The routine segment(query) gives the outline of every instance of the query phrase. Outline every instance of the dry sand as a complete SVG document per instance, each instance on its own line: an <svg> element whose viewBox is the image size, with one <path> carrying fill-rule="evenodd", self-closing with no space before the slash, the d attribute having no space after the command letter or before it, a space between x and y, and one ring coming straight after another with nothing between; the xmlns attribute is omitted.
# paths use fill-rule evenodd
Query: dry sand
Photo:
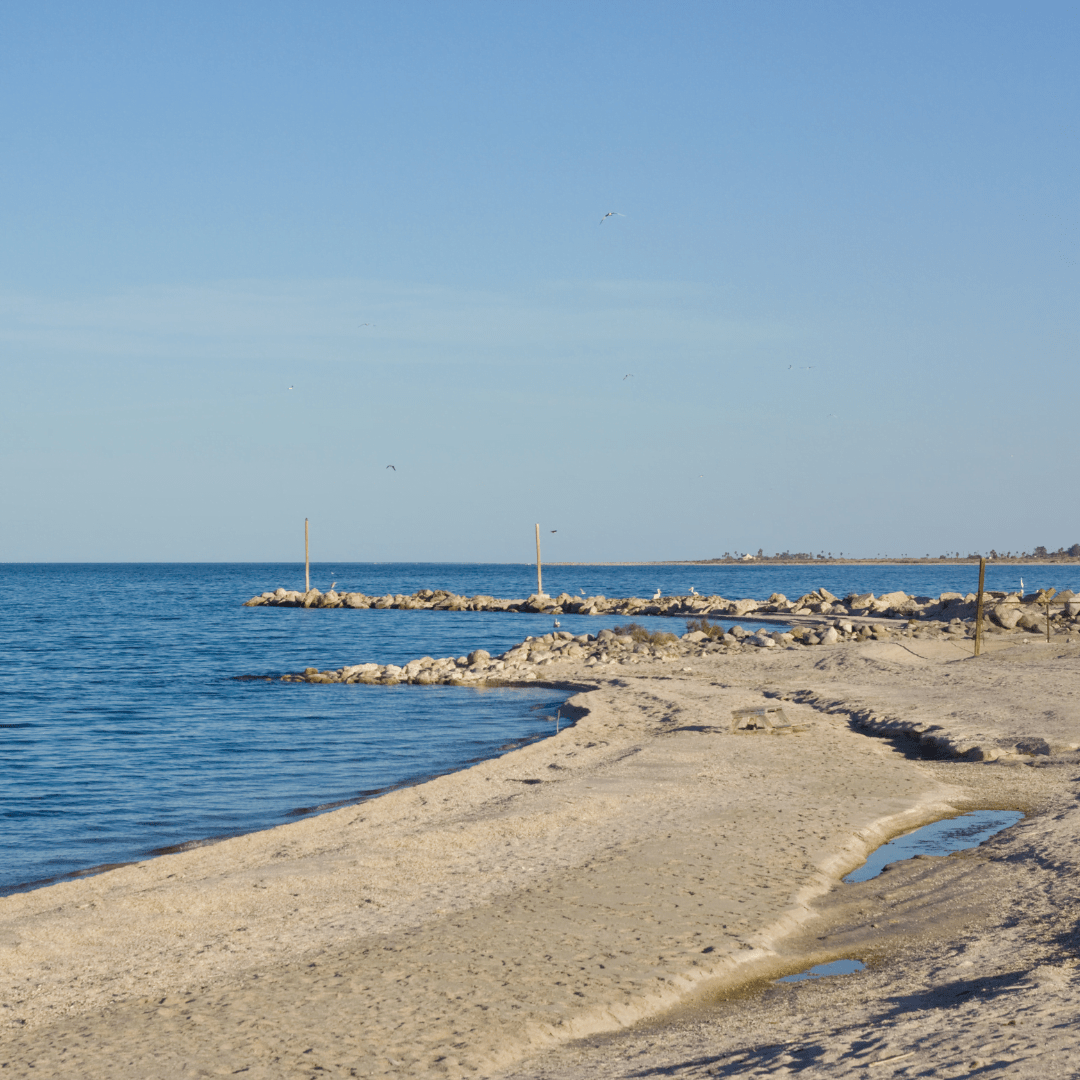
<svg viewBox="0 0 1080 1080"><path fill-rule="evenodd" d="M567 661L551 668L551 678L595 687L574 699L588 714L556 737L464 771L316 818L0 900L0 1075L107 1077L495 1076L540 1077L687 1075L967 1075L979 1069L1045 1077L1077 1074L1075 927L1080 666L1065 639L1052 644L1002 645L975 661L964 646L930 641L855 644L699 658L681 672L660 661L584 670ZM860 886L838 880L885 838L946 814L979 805L1030 810L1026 822L968 855L908 863ZM916 717L1001 750L998 762L924 762L851 726L870 709L886 719ZM779 700L797 734L731 733L731 710ZM769 988L775 976L843 955L871 961L867 971L818 983Z"/></svg>

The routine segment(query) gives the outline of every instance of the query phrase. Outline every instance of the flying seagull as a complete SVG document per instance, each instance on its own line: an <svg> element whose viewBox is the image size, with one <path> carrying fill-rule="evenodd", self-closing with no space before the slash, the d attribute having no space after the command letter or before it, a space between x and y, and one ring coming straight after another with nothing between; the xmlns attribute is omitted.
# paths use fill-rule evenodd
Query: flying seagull
<svg viewBox="0 0 1080 1080"><path fill-rule="evenodd" d="M629 378L635 377L632 375L634 374L626 374L628 375L624 375L623 380L624 381Z"/></svg>
<svg viewBox="0 0 1080 1080"><path fill-rule="evenodd" d="M385 468L390 469L396 471L396 467L393 465L389 465Z"/></svg>
<svg viewBox="0 0 1080 1080"><path fill-rule="evenodd" d="M616 212L607 212L603 217L600 222L602 225L606 219L612 216L624 216L626 215Z"/></svg>
<svg viewBox="0 0 1080 1080"><path fill-rule="evenodd" d="M373 324L365 322L366 323L360 324L358 328L361 328L365 326L374 326L377 324Z"/></svg>
<svg viewBox="0 0 1080 1080"><path fill-rule="evenodd" d="M582 596L586 596L586 589L582 588L578 590Z"/></svg>
<svg viewBox="0 0 1080 1080"><path fill-rule="evenodd" d="M555 529L550 530L551 533L557 533L557 530Z"/></svg>
<svg viewBox="0 0 1080 1080"><path fill-rule="evenodd" d="M294 386L290 385L290 387L288 388L290 391L294 389Z"/></svg>

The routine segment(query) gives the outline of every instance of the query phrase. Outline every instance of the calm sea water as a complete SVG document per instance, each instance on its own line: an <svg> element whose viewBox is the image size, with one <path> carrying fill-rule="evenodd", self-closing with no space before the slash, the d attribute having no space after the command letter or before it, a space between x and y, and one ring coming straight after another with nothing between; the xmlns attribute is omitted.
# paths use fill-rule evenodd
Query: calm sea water
<svg viewBox="0 0 1080 1080"><path fill-rule="evenodd" d="M567 695L549 690L484 690L475 688L326 686L237 681L232 677L371 661L400 663L422 655L457 655L482 646L493 653L552 627L550 617L521 614L242 608L242 601L270 587L303 587L303 568L293 564L6 564L0 575L0 893L99 865L144 858L166 847L263 828L491 756L552 731L551 717ZM975 587L975 572L969 567L612 567L551 567L544 575L545 590L620 596L688 592L764 597L777 590L793 597L823 584L834 593L904 590L927 594ZM443 587L462 593L523 597L535 588L535 568L527 565L339 564L313 565L313 585L377 594ZM1071 568L1024 569L1027 586L1078 587ZM563 629L594 632L624 619L563 616ZM1015 588L1020 577L1016 567L989 567L989 588ZM650 626L682 631L680 620L649 619Z"/></svg>

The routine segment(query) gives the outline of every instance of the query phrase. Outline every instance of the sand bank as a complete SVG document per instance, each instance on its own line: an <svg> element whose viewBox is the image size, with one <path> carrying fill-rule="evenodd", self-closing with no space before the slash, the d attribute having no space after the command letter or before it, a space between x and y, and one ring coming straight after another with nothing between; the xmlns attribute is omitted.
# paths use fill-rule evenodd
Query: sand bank
<svg viewBox="0 0 1080 1080"><path fill-rule="evenodd" d="M942 724L978 724L984 741L1000 738L1014 748L1002 760L1053 762L1069 755L1076 646L1016 646L970 662L962 645L928 641L895 645L882 642L698 657L688 671L654 658L600 672L560 663L559 680L595 686L574 699L588 714L556 737L468 770L320 817L0 900L0 1063L6 1076L488 1076L545 1058L568 1040L617 1029L801 962L839 877L884 838L945 813L972 805L1058 805L1072 780L1046 769L1042 787L994 780L1035 774L1028 765L919 763L853 728L851 712L884 702L890 713L916 707ZM780 700L799 734L732 733L731 711ZM1037 759L1015 751L1020 738L1042 739ZM1042 842L1047 851L1064 841L1052 828Z"/></svg>

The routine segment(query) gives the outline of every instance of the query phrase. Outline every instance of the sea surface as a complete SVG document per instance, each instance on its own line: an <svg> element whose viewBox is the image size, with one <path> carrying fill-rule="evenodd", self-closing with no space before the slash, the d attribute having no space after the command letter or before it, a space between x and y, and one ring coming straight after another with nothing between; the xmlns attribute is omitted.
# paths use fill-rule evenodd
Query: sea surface
<svg viewBox="0 0 1080 1080"><path fill-rule="evenodd" d="M523 690L408 686L382 687L236 681L238 675L266 675L370 661L402 663L420 656L462 655L477 647L499 653L523 638L552 630L552 617L526 614L333 609L243 608L243 600L268 589L303 587L302 564L0 564L0 895L98 867L141 859L174 847L277 825L490 757L554 732L554 717L568 693L537 687ZM764 598L777 591L794 597L822 585L836 593L903 590L926 595L975 589L978 572L968 566L758 566L573 566L544 568L544 591L615 596L697 593ZM312 585L381 595L430 588L521 598L536 590L535 566L504 564L326 564L312 565ZM1076 567L987 567L988 588L1037 587L1080 588ZM561 616L562 628L579 634L626 622L625 617ZM684 632L682 619L638 619L653 628Z"/></svg>

